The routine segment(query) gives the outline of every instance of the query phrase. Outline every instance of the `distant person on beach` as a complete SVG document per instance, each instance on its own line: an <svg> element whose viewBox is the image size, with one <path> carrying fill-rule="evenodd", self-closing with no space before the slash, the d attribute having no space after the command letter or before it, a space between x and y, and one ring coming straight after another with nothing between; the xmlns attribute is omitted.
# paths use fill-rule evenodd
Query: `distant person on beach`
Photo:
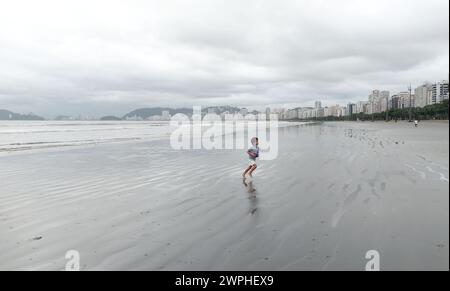
<svg viewBox="0 0 450 291"><path fill-rule="evenodd" d="M257 137L253 137L251 140L252 145L253 146L248 149L247 153L249 157L249 165L242 175L245 180L247 173L251 178L254 171L257 167L256 160L259 156L259 140Z"/></svg>

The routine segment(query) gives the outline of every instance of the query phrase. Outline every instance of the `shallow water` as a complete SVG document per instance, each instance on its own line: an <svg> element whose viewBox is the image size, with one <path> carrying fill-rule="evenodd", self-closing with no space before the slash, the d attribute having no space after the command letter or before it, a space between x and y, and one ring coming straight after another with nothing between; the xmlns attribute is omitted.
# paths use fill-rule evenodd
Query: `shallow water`
<svg viewBox="0 0 450 291"><path fill-rule="evenodd" d="M133 140L148 140L166 137L170 134L169 122L134 122L110 121L106 122L94 121L0 121L0 152L5 152L42 149L72 146L79 146L93 144Z"/></svg>

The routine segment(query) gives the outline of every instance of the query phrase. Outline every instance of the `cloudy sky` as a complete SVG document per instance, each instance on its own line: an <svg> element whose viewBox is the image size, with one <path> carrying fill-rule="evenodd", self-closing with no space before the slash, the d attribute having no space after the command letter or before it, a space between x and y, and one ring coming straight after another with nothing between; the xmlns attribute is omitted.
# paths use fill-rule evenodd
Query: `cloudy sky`
<svg viewBox="0 0 450 291"><path fill-rule="evenodd" d="M24 113L31 112L48 117L60 114L122 115L137 107L211 105L228 105L249 106L287 104L310 105L318 98L327 105L336 103L345 104L350 101L365 100L371 89L385 89L395 92L403 90L410 83L417 86L424 81L435 81L448 78L449 64L449 0L443 0L179 0L131 0L125 1L103 0L39 0L0 0L0 109L8 109Z"/></svg>

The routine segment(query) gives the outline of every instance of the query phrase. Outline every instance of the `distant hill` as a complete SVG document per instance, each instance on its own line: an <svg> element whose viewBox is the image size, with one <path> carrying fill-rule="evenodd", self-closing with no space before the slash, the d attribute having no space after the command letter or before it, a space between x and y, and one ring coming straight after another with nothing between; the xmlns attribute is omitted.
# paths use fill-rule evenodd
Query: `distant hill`
<svg viewBox="0 0 450 291"><path fill-rule="evenodd" d="M25 115L16 113L6 110L4 110L0 109L0 120L43 120L45 119L41 117L33 114L32 113Z"/></svg>
<svg viewBox="0 0 450 291"><path fill-rule="evenodd" d="M121 118L114 116L106 116L99 119L102 121L118 121L122 120Z"/></svg>
<svg viewBox="0 0 450 291"><path fill-rule="evenodd" d="M133 118L137 117L142 119L146 119L152 116L161 115L163 111L168 111L170 114L172 116L179 113L189 115L187 116L192 116L192 108L178 108L178 109L159 107L153 108L145 108L137 109L125 115L124 115L122 119ZM215 112L216 114L220 114L225 112L229 112L231 114L238 113L240 110L240 108L229 106L214 106L210 107L202 108L202 113Z"/></svg>
<svg viewBox="0 0 450 291"><path fill-rule="evenodd" d="M146 119L151 116L162 115L162 111L167 111L172 115L179 113L190 115L192 114L192 109L186 108L175 109L169 108L157 107L155 108L145 108L137 109L123 116L122 120L123 119L138 117L139 118Z"/></svg>

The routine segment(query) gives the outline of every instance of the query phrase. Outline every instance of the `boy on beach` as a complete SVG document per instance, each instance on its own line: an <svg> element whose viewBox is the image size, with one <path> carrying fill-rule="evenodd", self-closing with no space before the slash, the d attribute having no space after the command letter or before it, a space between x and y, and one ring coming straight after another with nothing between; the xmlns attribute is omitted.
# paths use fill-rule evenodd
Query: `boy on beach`
<svg viewBox="0 0 450 291"><path fill-rule="evenodd" d="M248 149L247 153L249 157L249 165L242 175L244 180L247 174L252 178L252 174L257 167L256 162L256 160L259 156L259 141L257 137L253 137L251 140L252 145L253 146Z"/></svg>

